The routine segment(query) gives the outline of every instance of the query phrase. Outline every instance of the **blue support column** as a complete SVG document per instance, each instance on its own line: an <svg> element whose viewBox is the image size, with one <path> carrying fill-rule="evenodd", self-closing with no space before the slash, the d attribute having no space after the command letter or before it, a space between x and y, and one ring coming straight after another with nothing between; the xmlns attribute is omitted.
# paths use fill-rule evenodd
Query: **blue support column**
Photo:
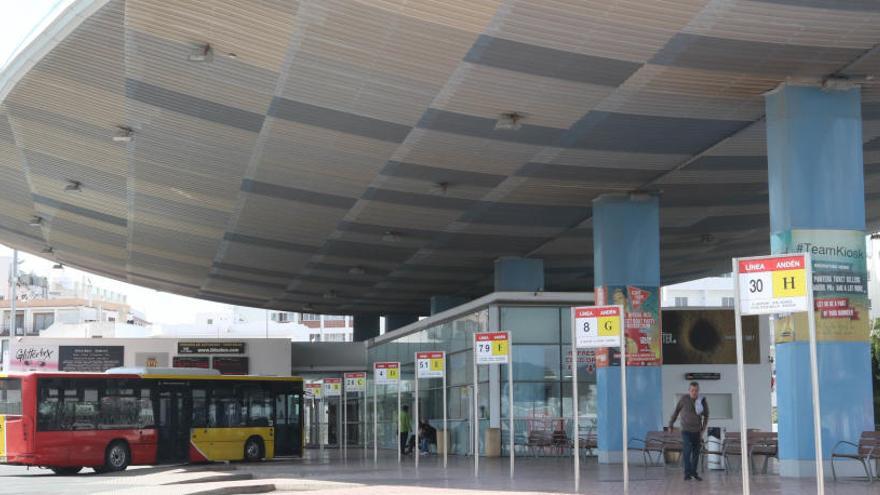
<svg viewBox="0 0 880 495"><path fill-rule="evenodd" d="M874 430L873 416L864 229L865 221L862 126L860 92L858 88L827 90L815 87L785 85L766 96L771 245L773 253L809 251L813 257L818 349L820 400L824 457L828 463L831 448L840 440L856 441L863 430ZM774 321L775 326L780 473L784 476L815 476L812 398L809 376L808 331L805 314Z"/></svg>
<svg viewBox="0 0 880 495"><path fill-rule="evenodd" d="M391 314L385 315L385 331L386 333L403 327L410 324L417 322L420 316L416 314L402 314L398 313L396 314Z"/></svg>
<svg viewBox="0 0 880 495"><path fill-rule="evenodd" d="M364 341L378 336L380 329L380 315L377 313L356 313L353 317L353 341Z"/></svg>
<svg viewBox="0 0 880 495"><path fill-rule="evenodd" d="M503 257L495 260L494 277L494 288L495 292L513 291L518 292L532 292L544 290L544 269L543 260L539 259L512 257Z"/></svg>
<svg viewBox="0 0 880 495"><path fill-rule="evenodd" d="M644 195L605 195L593 201L595 287L597 304L619 304L625 306L627 343L627 363L628 437L644 438L646 432L660 430L663 426L659 304L660 273L659 268L659 203L657 197ZM620 384L621 376L619 366L610 365L597 368L598 407L598 446L600 463L621 463L623 446Z"/></svg>

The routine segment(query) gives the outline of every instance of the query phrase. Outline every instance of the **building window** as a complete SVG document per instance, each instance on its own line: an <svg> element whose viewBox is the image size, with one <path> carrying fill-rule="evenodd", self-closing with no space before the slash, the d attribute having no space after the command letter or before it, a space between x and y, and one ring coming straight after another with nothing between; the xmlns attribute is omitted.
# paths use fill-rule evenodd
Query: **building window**
<svg viewBox="0 0 880 495"><path fill-rule="evenodd" d="M322 315L315 314L303 313L301 316L301 321L320 321L320 316Z"/></svg>
<svg viewBox="0 0 880 495"><path fill-rule="evenodd" d="M54 322L55 317L54 313L33 313L33 321L34 331L37 333L50 327Z"/></svg>
<svg viewBox="0 0 880 495"><path fill-rule="evenodd" d="M324 318L325 321L335 321L344 320L346 316L342 315L325 315Z"/></svg>
<svg viewBox="0 0 880 495"><path fill-rule="evenodd" d="M723 297L722 300L722 306L725 307L734 307L734 297Z"/></svg>
<svg viewBox="0 0 880 495"><path fill-rule="evenodd" d="M309 342L320 342L321 340L321 335L318 333L314 333L309 335Z"/></svg>
<svg viewBox="0 0 880 495"><path fill-rule="evenodd" d="M675 297L675 301L674 305L677 307L687 307L688 305L688 298L686 297Z"/></svg>
<svg viewBox="0 0 880 495"><path fill-rule="evenodd" d="M273 320L278 322L281 323L285 323L290 321L289 318L289 314L286 312L278 312L273 315Z"/></svg>
<svg viewBox="0 0 880 495"><path fill-rule="evenodd" d="M207 324L209 325L213 324L213 319L209 318L208 320L207 318Z"/></svg>

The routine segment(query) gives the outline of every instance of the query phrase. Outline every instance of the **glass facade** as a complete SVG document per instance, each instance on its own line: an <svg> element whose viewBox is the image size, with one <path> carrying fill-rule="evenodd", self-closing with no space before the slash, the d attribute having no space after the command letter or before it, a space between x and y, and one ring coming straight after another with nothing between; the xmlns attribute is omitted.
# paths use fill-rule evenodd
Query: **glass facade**
<svg viewBox="0 0 880 495"><path fill-rule="evenodd" d="M474 332L507 331L511 333L513 360L515 441L517 445L525 445L529 432L536 429L553 431L565 429L570 439L572 432L572 408L571 365L576 361L578 366L580 426L585 430L595 426L596 410L595 362L592 351L580 350L576 360L570 355L571 307L583 302L556 305L517 303L491 304L445 321L433 323L426 319L424 329L395 338L393 333L369 344L367 359L370 371L374 362L401 361L401 403L413 406L414 353L418 351L447 351L447 409L451 454L466 454L472 451L473 405L472 401L473 375L472 341ZM485 431L492 424L501 429L501 454L507 453L509 406L507 365L499 365L497 373L490 371L491 366L479 366L480 451L485 454ZM396 432L397 391L395 386L379 386L378 416L380 447L395 448ZM442 431L442 379L422 379L419 384L420 416ZM372 403L368 409L372 421Z"/></svg>

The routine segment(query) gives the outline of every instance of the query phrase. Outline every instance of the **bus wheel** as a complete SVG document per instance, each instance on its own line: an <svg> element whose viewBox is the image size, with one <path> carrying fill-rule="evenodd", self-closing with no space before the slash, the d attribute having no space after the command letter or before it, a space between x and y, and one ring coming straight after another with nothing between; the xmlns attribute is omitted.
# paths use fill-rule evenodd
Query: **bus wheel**
<svg viewBox="0 0 880 495"><path fill-rule="evenodd" d="M262 439L259 437L254 436L249 438L246 442L244 448L244 460L247 462L253 462L261 460L264 456L264 447Z"/></svg>
<svg viewBox="0 0 880 495"><path fill-rule="evenodd" d="M114 441L107 447L105 455L105 463L98 472L111 472L124 471L130 463L130 452L126 443L122 441Z"/></svg>
<svg viewBox="0 0 880 495"><path fill-rule="evenodd" d="M57 475L63 476L67 476L74 475L80 472L84 468L77 466L73 467L50 467L51 470Z"/></svg>

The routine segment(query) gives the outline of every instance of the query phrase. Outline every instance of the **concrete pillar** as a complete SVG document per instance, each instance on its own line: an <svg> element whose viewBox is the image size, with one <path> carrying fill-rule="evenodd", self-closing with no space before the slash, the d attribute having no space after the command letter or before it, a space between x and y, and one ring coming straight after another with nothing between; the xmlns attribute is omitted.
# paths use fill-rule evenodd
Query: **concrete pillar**
<svg viewBox="0 0 880 495"><path fill-rule="evenodd" d="M442 295L439 295L430 297L430 314L432 315L451 309L467 302L466 298L458 296Z"/></svg>
<svg viewBox="0 0 880 495"><path fill-rule="evenodd" d="M420 315L412 314L391 314L385 315L385 329L386 333L397 329L418 321Z"/></svg>
<svg viewBox="0 0 880 495"><path fill-rule="evenodd" d="M816 87L784 85L766 96L771 245L772 253L808 251L813 255L814 289L818 309L816 313L823 449L827 464L832 447L840 440L856 441L863 430L874 430L865 247L865 219L861 105L860 91L857 87L826 90ZM808 327L806 313L774 320L776 354L780 473L784 476L815 476L811 386L809 376Z"/></svg>
<svg viewBox="0 0 880 495"><path fill-rule="evenodd" d="M627 359L628 437L644 438L646 432L660 430L664 423L662 416L661 338L660 334L659 207L658 197L645 195L604 195L593 201L595 289L597 304L619 304L625 307L625 316ZM600 464L622 462L622 424L619 364L607 363L597 369L598 413L598 452Z"/></svg>
<svg viewBox="0 0 880 495"><path fill-rule="evenodd" d="M380 327L380 315L377 313L355 313L353 316L353 341L364 341L379 335Z"/></svg>
<svg viewBox="0 0 880 495"><path fill-rule="evenodd" d="M543 260L517 257L503 257L495 260L494 275L494 288L495 292L511 291L522 292L544 291L544 269Z"/></svg>

